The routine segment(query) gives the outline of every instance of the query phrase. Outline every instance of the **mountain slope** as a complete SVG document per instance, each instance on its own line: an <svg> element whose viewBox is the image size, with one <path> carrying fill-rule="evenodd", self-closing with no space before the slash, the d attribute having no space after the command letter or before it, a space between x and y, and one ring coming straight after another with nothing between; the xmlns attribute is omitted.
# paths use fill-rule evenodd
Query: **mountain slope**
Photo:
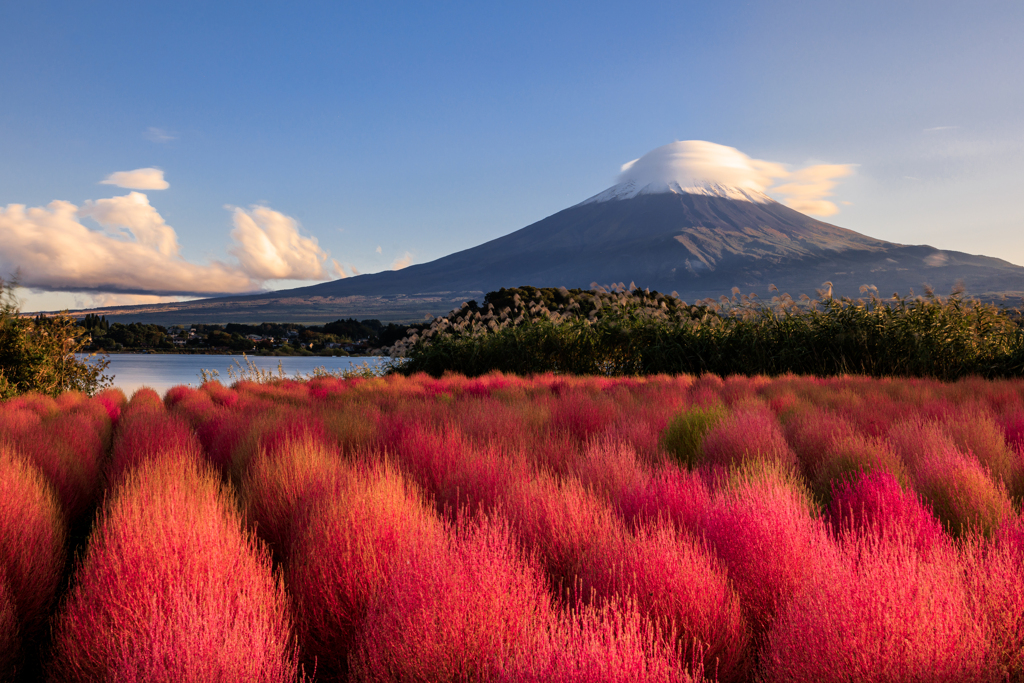
<svg viewBox="0 0 1024 683"><path fill-rule="evenodd" d="M786 169L747 157L733 148L702 141L682 141L660 147L623 166L617 184L583 202L512 233L425 264L260 295L228 297L176 304L96 310L113 319L189 322L325 321L345 316L374 317L384 320L414 320L447 312L466 300L506 286L588 287L592 284L630 283L679 296L685 300L720 296L734 287L769 298L770 284L795 296L805 293L813 296L826 280L833 283L833 295L859 296L861 285L876 286L880 294L921 292L927 284L942 294L961 282L971 294L1024 291L1024 268L999 259L887 242L811 218L770 199L763 191L772 178L785 177Z"/></svg>
<svg viewBox="0 0 1024 683"><path fill-rule="evenodd" d="M757 203L704 195L665 193L640 195L629 199L579 204L506 236L431 262L395 271L336 281L289 291L300 296L408 295L461 291L486 291L517 285L587 287L592 283L628 282L689 298L716 296L733 287L766 291L769 284L812 294L826 279L834 282L836 294L856 295L863 284L879 286L880 291L919 289L927 282L941 291L961 280L975 292L1024 288L1024 268L997 259L917 246L893 244L810 218L775 202Z"/></svg>

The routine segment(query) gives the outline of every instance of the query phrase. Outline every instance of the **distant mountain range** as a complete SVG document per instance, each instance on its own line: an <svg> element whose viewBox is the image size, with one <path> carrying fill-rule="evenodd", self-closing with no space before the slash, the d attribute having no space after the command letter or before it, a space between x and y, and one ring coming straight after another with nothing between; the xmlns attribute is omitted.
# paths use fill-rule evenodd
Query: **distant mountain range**
<svg viewBox="0 0 1024 683"><path fill-rule="evenodd" d="M165 324L200 322L324 322L342 317L377 318L386 321L412 321L446 313L466 300L503 287L530 285L574 288L621 283L677 295L687 301L727 294L732 287L770 299L770 284L795 297L804 292L812 297L826 280L832 283L834 296L858 296L862 285L875 285L880 295L921 293L927 284L943 295L961 281L971 295L1024 294L1024 268L999 259L930 247L895 244L822 222L780 204L755 189L725 185L712 178L681 177L678 168L638 182L631 177L592 198L510 234L430 262L399 270L357 276L306 287L247 296L224 297L172 304L92 309L110 320L132 320Z"/></svg>

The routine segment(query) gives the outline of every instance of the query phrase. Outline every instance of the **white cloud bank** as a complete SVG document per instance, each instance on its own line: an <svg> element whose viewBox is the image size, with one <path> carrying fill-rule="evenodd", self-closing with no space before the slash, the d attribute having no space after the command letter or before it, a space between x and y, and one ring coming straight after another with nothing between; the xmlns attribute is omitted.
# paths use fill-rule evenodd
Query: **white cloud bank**
<svg viewBox="0 0 1024 683"><path fill-rule="evenodd" d="M258 291L265 281L275 279L326 280L331 277L325 264L330 257L312 237L301 236L296 220L266 207L233 208L232 244L228 251L237 258L237 264L217 261L202 265L182 259L176 233L150 204L147 195L135 191L123 196L86 202L81 208L65 201L55 201L44 207L27 208L16 203L0 208L0 274L19 273L21 286L46 291L95 292L157 296L204 296ZM101 227L94 230L81 222L89 217Z"/></svg>
<svg viewBox="0 0 1024 683"><path fill-rule="evenodd" d="M164 179L162 170L154 168L142 168L129 171L124 171L113 173L100 183L112 185L128 189L145 190L164 190L169 188L169 183Z"/></svg>
<svg viewBox="0 0 1024 683"><path fill-rule="evenodd" d="M330 277L324 266L328 256L313 237L304 237L299 234L297 222L292 218L263 206L256 206L247 211L232 206L234 227L230 235L236 244L228 251L238 258L244 271L254 279L263 280L279 279L324 280Z"/></svg>
<svg viewBox="0 0 1024 683"><path fill-rule="evenodd" d="M685 192L723 196L754 201L766 201L763 195L776 198L784 204L798 211L823 216L834 215L839 208L828 199L839 178L853 174L854 164L818 164L791 171L786 164L753 158L735 148L706 141L690 140L671 143L655 149L641 157L623 165L616 186L587 201L602 201L633 196L644 193Z"/></svg>

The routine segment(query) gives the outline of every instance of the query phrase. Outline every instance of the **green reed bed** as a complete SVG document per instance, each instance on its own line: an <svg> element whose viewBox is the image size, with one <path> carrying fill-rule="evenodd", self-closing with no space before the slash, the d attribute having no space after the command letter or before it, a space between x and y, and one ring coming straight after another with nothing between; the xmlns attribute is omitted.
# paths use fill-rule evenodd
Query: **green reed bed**
<svg viewBox="0 0 1024 683"><path fill-rule="evenodd" d="M402 373L425 372L437 377L448 371L474 376L496 371L524 374L548 372L591 375L700 374L780 375L787 373L827 376L846 375L929 377L951 380L966 376L1007 377L1024 375L1024 335L1018 312L968 298L961 291L944 298L929 291L925 296L882 298L866 287L864 299L833 298L825 291L816 300L778 295L767 302L733 291L733 296L688 305L674 297L639 289L612 291L520 288L489 293L482 308L471 302L446 317L435 319L427 328L410 330L410 335L391 349L391 355L407 357Z"/></svg>

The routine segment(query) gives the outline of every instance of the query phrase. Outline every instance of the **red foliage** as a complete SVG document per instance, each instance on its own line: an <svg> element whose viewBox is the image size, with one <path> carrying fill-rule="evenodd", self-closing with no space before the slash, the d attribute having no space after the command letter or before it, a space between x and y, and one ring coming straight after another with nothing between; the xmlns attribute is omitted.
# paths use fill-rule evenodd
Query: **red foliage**
<svg viewBox="0 0 1024 683"><path fill-rule="evenodd" d="M789 446L774 414L764 406L746 406L733 412L710 430L704 438L702 445L704 460L707 464L722 466L738 465L748 461L771 460L795 469L798 465L796 455Z"/></svg>
<svg viewBox="0 0 1024 683"><path fill-rule="evenodd" d="M9 590L6 581L0 581L0 675L6 680L13 679L20 654L21 641L17 616L12 602L9 595Z"/></svg>
<svg viewBox="0 0 1024 683"><path fill-rule="evenodd" d="M12 447L0 444L0 583L4 586L6 609L13 609L13 622L22 635L33 635L44 624L63 569L66 528L59 504L44 476Z"/></svg>
<svg viewBox="0 0 1024 683"><path fill-rule="evenodd" d="M721 491L708 511L703 524L703 530L711 546L726 566L739 594L749 628L756 638L769 630L777 614L812 576L830 571L835 562L836 549L824 525L811 515L811 507L805 494L789 473L776 467L758 467L735 473L725 490Z"/></svg>
<svg viewBox="0 0 1024 683"><path fill-rule="evenodd" d="M764 656L765 680L802 683L921 681L949 682L999 680L989 652L981 620L974 614L956 557L949 548L940 547L925 557L914 548L914 540L895 534L883 538L869 535L852 538L844 553L842 563L807 576L802 587L780 613L768 638Z"/></svg>
<svg viewBox="0 0 1024 683"><path fill-rule="evenodd" d="M69 519L81 522L99 499L103 505L54 628L52 680L296 680L299 660L317 680L637 681L924 681L1017 680L1024 677L1024 525L1014 507L1024 487L1024 382L782 377L522 378L497 374L478 378L413 376L349 380L328 378L174 388L163 398L143 388L128 403L116 389L99 395L25 396L0 404L0 464L16 474L0 478L0 677L37 645L55 597ZM271 571L271 557L279 562L292 598Z"/></svg>
<svg viewBox="0 0 1024 683"><path fill-rule="evenodd" d="M518 555L506 525L483 519L478 525L459 524L459 531L431 553L418 554L396 568L394 573L370 602L365 623L357 639L353 668L354 679L381 683L393 681L498 681L524 654L533 650L550 617L551 605L540 569Z"/></svg>
<svg viewBox="0 0 1024 683"><path fill-rule="evenodd" d="M626 520L635 525L656 520L663 517L671 521L678 529L692 533L698 533L699 526L711 502L711 495L703 479L697 474L673 465L665 465L658 469L647 479L626 490L619 502L619 507Z"/></svg>
<svg viewBox="0 0 1024 683"><path fill-rule="evenodd" d="M744 649L748 638L738 597L727 578L724 566L702 543L679 533L668 523L641 526L634 537L619 537L621 545L607 547L614 552L597 553L589 566L585 567L582 584L606 601L624 597L635 602L639 613L665 628L678 641L673 645L680 650L682 661L695 664L691 671L714 671L720 681L737 680L743 672Z"/></svg>
<svg viewBox="0 0 1024 683"><path fill-rule="evenodd" d="M315 665L318 680L337 680L345 678L349 660L372 603L385 591L395 572L420 558L445 553L446 533L442 524L401 475L389 466L372 468L356 477L346 495L322 498L305 530L292 547L287 567L288 583L296 604L303 657L310 669Z"/></svg>
<svg viewBox="0 0 1024 683"><path fill-rule="evenodd" d="M279 580L272 574L269 555L243 528L230 492L221 485L217 477L196 461L148 460L131 472L116 496L105 506L75 580L74 587L55 624L53 678L64 681L127 680L196 681L296 681L297 670L287 597Z"/></svg>
<svg viewBox="0 0 1024 683"><path fill-rule="evenodd" d="M884 537L895 535L905 535L918 549L927 550L947 540L941 525L929 509L925 507L912 491L905 491L894 477L886 472L872 472L864 475L854 482L842 482L834 491L829 512L833 528L838 534L847 531Z"/></svg>

